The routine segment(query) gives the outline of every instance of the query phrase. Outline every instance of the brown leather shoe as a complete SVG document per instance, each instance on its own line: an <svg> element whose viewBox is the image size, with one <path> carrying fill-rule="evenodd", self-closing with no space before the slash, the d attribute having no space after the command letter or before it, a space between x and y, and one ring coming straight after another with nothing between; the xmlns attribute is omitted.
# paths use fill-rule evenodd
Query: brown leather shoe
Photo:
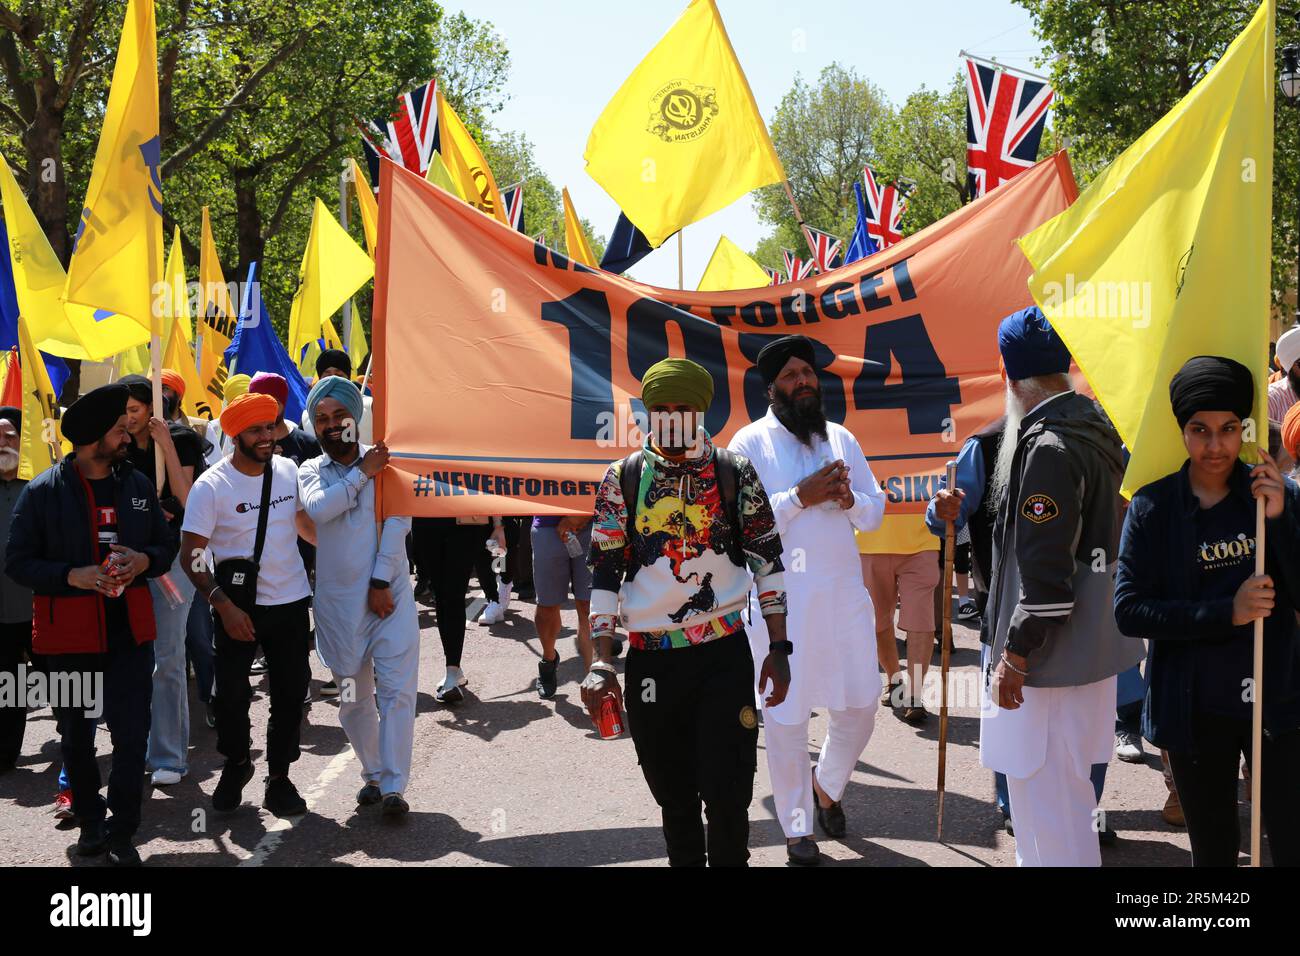
<svg viewBox="0 0 1300 956"><path fill-rule="evenodd" d="M1176 791L1170 791L1166 802L1161 812L1163 820L1171 826L1182 828L1186 826L1185 818L1181 805L1180 799Z"/></svg>

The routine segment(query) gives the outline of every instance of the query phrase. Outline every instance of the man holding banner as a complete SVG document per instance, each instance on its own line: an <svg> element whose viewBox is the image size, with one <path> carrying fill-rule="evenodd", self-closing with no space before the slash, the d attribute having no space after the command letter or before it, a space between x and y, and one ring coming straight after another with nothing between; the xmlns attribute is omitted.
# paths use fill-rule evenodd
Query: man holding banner
<svg viewBox="0 0 1300 956"><path fill-rule="evenodd" d="M853 530L879 527L886 501L854 435L840 425L826 421L811 340L798 334L774 340L759 352L758 365L773 403L765 417L739 430L728 447L751 462L767 489L783 546L782 562L787 568L788 632L796 639L800 654L791 662L791 688L784 703L763 708L766 749L778 819L786 836L788 859L798 865L817 864L821 856L811 835L814 811L824 833L836 839L845 835L846 823L840 800L850 775L872 734L881 686L875 650L873 605L860 574ZM813 706L828 708L829 726L815 771L808 773L808 724ZM757 658L767 643L766 627L751 612L751 644Z"/></svg>
<svg viewBox="0 0 1300 956"><path fill-rule="evenodd" d="M662 814L669 864L675 866L744 866L747 861L748 815L757 758L758 719L754 707L754 668L742 615L754 582L771 643L759 674L760 694L771 684L766 706L778 706L788 693L790 645L785 630L786 599L782 577L781 544L772 507L751 463L714 446L701 422L713 399L713 381L707 370L688 359L668 358L650 367L643 376L642 400L651 417L643 448L609 467L597 495L589 561L592 570L591 627L599 655L582 685L583 702L596 720L601 699L611 694L622 704L612 652L616 621L628 628L628 718L639 763ZM700 815L702 802L709 822L707 836Z"/></svg>

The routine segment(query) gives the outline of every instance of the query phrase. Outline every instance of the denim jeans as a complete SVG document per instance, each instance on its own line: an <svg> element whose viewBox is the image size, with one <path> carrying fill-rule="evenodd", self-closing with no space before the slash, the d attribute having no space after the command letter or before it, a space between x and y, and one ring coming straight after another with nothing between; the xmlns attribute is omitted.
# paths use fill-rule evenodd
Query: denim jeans
<svg viewBox="0 0 1300 956"><path fill-rule="evenodd" d="M193 666L199 698L205 704L210 702L214 691L215 673L212 612L204 596L196 592L190 605L186 629L186 646L189 659Z"/></svg>
<svg viewBox="0 0 1300 956"><path fill-rule="evenodd" d="M189 716L185 652L187 621L194 592L193 586L181 568L179 555L168 573L168 577L180 593L180 601L172 606L163 587L157 580L149 580L157 636L154 645L153 704L147 756L147 770L170 770L184 775L188 770Z"/></svg>

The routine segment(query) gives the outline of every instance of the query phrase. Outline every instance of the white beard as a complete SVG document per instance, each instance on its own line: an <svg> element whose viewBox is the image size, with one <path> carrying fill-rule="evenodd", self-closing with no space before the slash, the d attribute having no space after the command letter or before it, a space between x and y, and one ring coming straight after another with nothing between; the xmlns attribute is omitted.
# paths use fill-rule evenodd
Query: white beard
<svg viewBox="0 0 1300 956"><path fill-rule="evenodd" d="M10 448L0 449L0 471L11 471L18 467L20 460L20 456L18 451Z"/></svg>
<svg viewBox="0 0 1300 956"><path fill-rule="evenodd" d="M999 441L991 482L990 491L993 509L995 513L1001 506L1009 486L1013 461L1018 441L1018 431L1026 410L1023 404L1008 385L1005 398L1006 423Z"/></svg>

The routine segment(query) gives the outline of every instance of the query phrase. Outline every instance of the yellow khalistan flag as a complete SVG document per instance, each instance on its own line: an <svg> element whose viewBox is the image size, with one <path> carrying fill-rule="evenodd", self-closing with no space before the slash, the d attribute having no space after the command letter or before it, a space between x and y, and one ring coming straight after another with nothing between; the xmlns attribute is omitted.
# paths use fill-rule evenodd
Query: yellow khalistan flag
<svg viewBox="0 0 1300 956"><path fill-rule="evenodd" d="M352 239L318 197L315 201L311 230L300 269L299 283L292 303L288 336L289 354L293 362L301 362L304 347L323 335L326 321L367 281L374 276L374 262Z"/></svg>
<svg viewBox="0 0 1300 956"><path fill-rule="evenodd" d="M91 308L63 303L66 274L5 161L0 156L0 194L10 241L10 258L20 314L26 319L31 336L38 349L66 358L99 361L126 348L148 342L149 331L130 318L119 315L109 315L97 321Z"/></svg>
<svg viewBox="0 0 1300 956"><path fill-rule="evenodd" d="M172 331L178 325L182 332L183 340L187 343L192 342L191 319L189 308L188 293L180 231L179 226L175 226L172 243L167 257L164 275L166 287L162 295L163 314L166 326L165 333L169 343Z"/></svg>
<svg viewBox="0 0 1300 956"><path fill-rule="evenodd" d="M431 154L430 162L425 179L464 201L466 197L460 190L447 168L439 152L435 151Z"/></svg>
<svg viewBox="0 0 1300 956"><path fill-rule="evenodd" d="M358 310L354 300L352 306L352 325L347 352L351 360L354 375L358 373L361 363L369 353L369 348L366 338L364 327Z"/></svg>
<svg viewBox="0 0 1300 956"><path fill-rule="evenodd" d="M725 291L765 287L771 282L770 277L764 269L733 242L722 235L707 265L698 287L698 291Z"/></svg>
<svg viewBox="0 0 1300 956"><path fill-rule="evenodd" d="M199 381L193 353L186 342L182 331L184 322L182 316L178 315L174 318L163 366L181 375L185 382L185 393L181 401L182 410L188 416L212 421L216 416Z"/></svg>
<svg viewBox="0 0 1300 956"><path fill-rule="evenodd" d="M161 316L154 313L155 285L161 280L163 268L162 202L156 38L153 0L129 0L95 159L67 276L65 299L70 303L94 308L96 317L117 313L161 335Z"/></svg>
<svg viewBox="0 0 1300 956"><path fill-rule="evenodd" d="M376 254L378 223L378 207L376 197L363 171L355 160L350 160L353 176L353 184L357 199L368 253L373 260Z"/></svg>
<svg viewBox="0 0 1300 956"><path fill-rule="evenodd" d="M1247 457L1255 458L1256 439L1267 442L1266 386L1269 328L1274 107L1274 2L1267 0L1209 73L1170 111L1108 166L1070 208L1019 241L1035 271L1028 284L1032 295L1061 336L1132 454L1123 485L1125 496L1178 468L1187 456L1167 395L1170 379L1189 357L1202 354L1226 356L1251 368L1256 388L1254 422L1246 425Z"/></svg>
<svg viewBox="0 0 1300 956"><path fill-rule="evenodd" d="M470 205L506 224L504 206L495 179L478 146L455 112L438 90L437 94L439 139L442 162L457 191Z"/></svg>
<svg viewBox="0 0 1300 956"><path fill-rule="evenodd" d="M20 359L22 373L22 429L20 439L20 459L17 477L24 480L30 480L51 466L63 452L61 434L58 423L59 407L45 364L33 342L27 322L20 316L18 320Z"/></svg>
<svg viewBox="0 0 1300 956"><path fill-rule="evenodd" d="M202 219L199 272L201 310L198 317L196 335L201 338L198 363L202 393L194 398L195 405L200 401L207 403L214 416L219 415L223 405L224 387L227 371L224 360L224 352L229 347L238 319L238 310L231 301L211 230L208 209L205 205L202 210Z"/></svg>
<svg viewBox="0 0 1300 956"><path fill-rule="evenodd" d="M759 187L785 180L785 174L713 0L692 0L691 5L621 86L594 125L584 152L588 171L655 247L687 224L697 221Z"/></svg>
<svg viewBox="0 0 1300 956"><path fill-rule="evenodd" d="M565 237L567 253L570 259L594 269L600 266L591 249L573 205L566 187L561 190L565 221Z"/></svg>

